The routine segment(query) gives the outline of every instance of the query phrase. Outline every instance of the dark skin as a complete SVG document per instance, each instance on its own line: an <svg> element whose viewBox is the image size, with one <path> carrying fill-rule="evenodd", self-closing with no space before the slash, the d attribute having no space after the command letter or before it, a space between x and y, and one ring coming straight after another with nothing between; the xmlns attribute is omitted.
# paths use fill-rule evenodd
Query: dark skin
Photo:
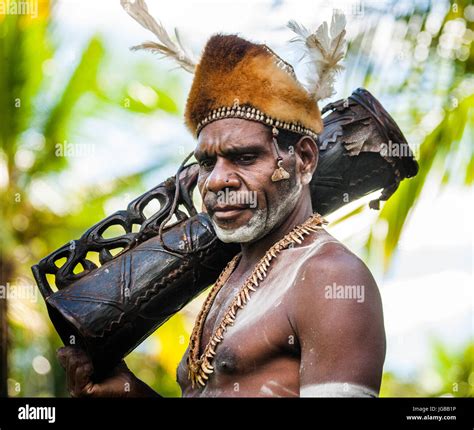
<svg viewBox="0 0 474 430"><path fill-rule="evenodd" d="M370 272L363 262L323 229L307 236L303 244L284 250L272 267L279 275L279 281L267 278L252 296L245 308L238 312L234 325L228 329L217 349L213 364L215 369L204 388L192 387L187 377L186 352L178 368L178 380L184 397L215 396L299 396L301 389L316 384L335 382L359 384L378 392L385 355L385 338L381 300L377 286ZM207 211L215 224L224 229L233 230L248 223L255 210L264 210L277 206L289 187L283 182L273 182L269 179L275 168L275 155L268 128L259 123L238 119L222 119L205 126L200 134L195 154L200 166L198 185ZM201 343L201 353L220 320L226 308L260 259L271 246L312 214L309 181L317 165L318 149L313 139L303 136L291 151L280 151L283 158L283 167L293 175L292 180L303 184L302 192L288 215L263 237L241 245L242 256L238 265L217 296L205 321ZM68 375L69 390L73 396L157 396L155 392L134 376L123 363L115 370L114 376L97 384L91 380L92 364L86 353L76 348L67 347L60 350L58 356ZM215 194L226 189L237 191L257 192L257 208L216 206ZM327 285L363 285L365 298L361 302L354 299L329 300L325 294ZM301 247L318 243L316 250L306 257ZM293 264L297 267L290 273L284 271ZM128 391L123 391L124 382L128 384Z"/></svg>

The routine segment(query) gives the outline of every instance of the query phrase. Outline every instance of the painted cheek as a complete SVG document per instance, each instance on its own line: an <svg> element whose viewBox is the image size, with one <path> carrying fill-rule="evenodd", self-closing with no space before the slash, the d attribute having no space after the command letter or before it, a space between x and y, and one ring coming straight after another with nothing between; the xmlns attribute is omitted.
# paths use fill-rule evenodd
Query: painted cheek
<svg viewBox="0 0 474 430"><path fill-rule="evenodd" d="M268 200L267 195L265 191L257 191L257 201L256 208L261 209L265 209L268 205Z"/></svg>

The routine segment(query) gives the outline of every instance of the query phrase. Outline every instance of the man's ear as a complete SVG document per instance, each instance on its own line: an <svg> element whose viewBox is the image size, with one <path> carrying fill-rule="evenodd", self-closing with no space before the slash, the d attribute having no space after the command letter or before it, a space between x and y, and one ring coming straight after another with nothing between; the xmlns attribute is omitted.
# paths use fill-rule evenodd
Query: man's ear
<svg viewBox="0 0 474 430"><path fill-rule="evenodd" d="M296 155L300 158L301 163L298 163L300 167L299 167L303 180L303 184L308 184L311 180L318 163L319 155L319 150L317 145L313 138L309 136L304 136L297 142L295 150Z"/></svg>

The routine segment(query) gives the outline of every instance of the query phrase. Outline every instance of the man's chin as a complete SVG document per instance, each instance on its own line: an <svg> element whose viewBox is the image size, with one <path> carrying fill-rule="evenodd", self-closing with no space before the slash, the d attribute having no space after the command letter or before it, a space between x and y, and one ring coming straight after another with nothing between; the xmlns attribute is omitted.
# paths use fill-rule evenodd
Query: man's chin
<svg viewBox="0 0 474 430"><path fill-rule="evenodd" d="M258 239L258 235L251 232L242 231L242 229L230 230L221 229L215 226L215 231L217 236L222 242L227 243L249 243L254 241Z"/></svg>
<svg viewBox="0 0 474 430"><path fill-rule="evenodd" d="M253 222L248 222L242 225L224 224L217 222L212 217L212 222L217 236L222 242L227 243L247 243L252 242L258 239L261 235L263 226L261 226L258 222L255 226Z"/></svg>

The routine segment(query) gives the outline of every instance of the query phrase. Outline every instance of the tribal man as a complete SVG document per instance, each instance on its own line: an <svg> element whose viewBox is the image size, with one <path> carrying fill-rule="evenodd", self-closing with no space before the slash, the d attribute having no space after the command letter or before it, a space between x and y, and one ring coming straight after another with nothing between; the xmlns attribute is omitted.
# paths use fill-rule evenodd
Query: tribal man
<svg viewBox="0 0 474 430"><path fill-rule="evenodd" d="M233 35L216 35L211 37L194 72L194 80L186 105L186 125L197 139L195 156L199 164L198 186L204 206L221 241L240 243L241 251L226 267L212 288L197 319L188 348L177 370L177 378L184 397L248 396L253 397L376 397L379 392L385 353L385 338L381 300L376 283L365 264L342 244L324 230L322 217L313 212L309 184L318 163L318 135L323 127L317 103L332 84L331 75L320 73L314 91L307 90L297 81L293 69L265 45L255 44ZM159 396L156 392L134 376L123 361L108 379L98 382L92 381L93 365L86 353L77 348L65 347L58 352L59 359L67 373L71 396ZM330 35L341 35L336 16Z"/></svg>

